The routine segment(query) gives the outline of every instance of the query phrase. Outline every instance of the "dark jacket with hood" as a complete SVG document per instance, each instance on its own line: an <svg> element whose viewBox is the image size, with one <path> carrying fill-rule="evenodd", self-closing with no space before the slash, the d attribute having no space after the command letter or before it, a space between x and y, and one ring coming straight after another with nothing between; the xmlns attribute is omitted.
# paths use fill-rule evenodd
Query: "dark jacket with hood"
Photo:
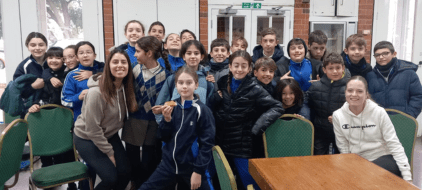
<svg viewBox="0 0 422 190"><path fill-rule="evenodd" d="M56 104L61 105L61 96L62 86L56 88L52 85L50 80L48 80L44 79L48 77L51 79L50 75L51 76L57 78L63 84L66 77L67 72L65 72L66 67L64 64L59 70L55 71L50 68L44 70L42 75L44 80L45 85L44 86L41 93L40 97L38 98L41 98L34 103L50 104ZM39 101L41 100L42 102Z"/></svg>
<svg viewBox="0 0 422 190"><path fill-rule="evenodd" d="M264 56L263 52L263 48L260 44L253 49L253 56L252 58L254 63L260 58ZM271 58L276 62L280 60L284 55L283 49L278 45L274 47L276 48L275 49L274 52Z"/></svg>
<svg viewBox="0 0 422 190"><path fill-rule="evenodd" d="M161 163L171 172L175 174L190 175L195 172L203 176L208 166L212 159L212 147L214 146L215 128L214 118L210 109L204 104L196 98L190 101L186 101L182 104L180 98L176 99L177 105L173 109L171 122L166 122L164 118L160 123L157 135L165 142L162 153L162 159ZM194 142L199 144L199 150L192 150Z"/></svg>
<svg viewBox="0 0 422 190"><path fill-rule="evenodd" d="M212 57L211 59L210 55L208 60L210 60L208 63L209 70L208 74L214 76L215 83L214 84L214 89L217 90L218 90L217 81L223 76L227 75L229 72L229 58L220 63L216 63Z"/></svg>
<svg viewBox="0 0 422 190"><path fill-rule="evenodd" d="M221 98L217 92L213 96L212 101L215 107L214 111L216 126L216 144L220 145L225 154L236 157L247 158L251 158L254 154L253 150L254 146L253 144L255 136L261 136L262 133L284 113L284 110L281 103L273 98L261 85L258 85L257 81L248 75L244 78L235 92L230 95L227 89L229 75L226 75L217 82L224 98Z"/></svg>
<svg viewBox="0 0 422 190"><path fill-rule="evenodd" d="M41 66L40 64L36 62L36 61L31 54L30 56L23 60L17 67L13 76L13 80L15 80L19 77L26 74L32 74L36 76L37 78L41 78L42 76L43 70L48 68L48 66L46 60ZM36 92L37 90L31 87L33 86L29 85L27 88L22 91L22 97L24 98L28 97Z"/></svg>
<svg viewBox="0 0 422 190"><path fill-rule="evenodd" d="M309 100L309 106L314 114L314 118L312 122L315 128L315 137L335 138L334 137L333 125L329 122L328 117L332 116L333 112L342 107L346 100L345 95L346 84L350 78L350 73L346 68L343 78L337 81L333 81L325 75L318 81L313 83L307 92Z"/></svg>
<svg viewBox="0 0 422 190"><path fill-rule="evenodd" d="M352 63L345 52L343 51L341 54L342 58L343 56L344 63L346 67L350 72L352 77L356 75L359 75L363 77L366 77L367 73L368 73L373 70L370 64L365 61L367 60L363 57L357 64Z"/></svg>
<svg viewBox="0 0 422 190"><path fill-rule="evenodd" d="M376 103L385 108L390 108L399 110L404 112L416 118L420 114L422 107L422 87L418 76L416 73L418 66L410 62L393 58L392 61L393 62L391 68L387 81L381 74L376 65L373 70L367 74L367 79L369 90L369 92Z"/></svg>

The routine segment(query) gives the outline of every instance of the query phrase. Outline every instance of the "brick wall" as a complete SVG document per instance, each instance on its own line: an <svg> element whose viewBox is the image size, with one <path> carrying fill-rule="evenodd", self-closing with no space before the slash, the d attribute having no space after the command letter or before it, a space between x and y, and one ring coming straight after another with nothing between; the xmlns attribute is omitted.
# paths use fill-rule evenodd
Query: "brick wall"
<svg viewBox="0 0 422 190"><path fill-rule="evenodd" d="M302 38L306 43L307 44L309 32L309 12L310 4L308 3L302 3L302 0L295 0L294 11L294 15L293 34L293 38Z"/></svg>
<svg viewBox="0 0 422 190"><path fill-rule="evenodd" d="M203 44L207 52L208 52L208 0L199 0L200 4L199 19L200 24L199 31L200 29L199 39L202 44Z"/></svg>
<svg viewBox="0 0 422 190"><path fill-rule="evenodd" d="M364 30L369 30L370 32L371 33L364 36L367 42L367 51L365 55L365 58L367 62L371 62L372 34L373 22L374 4L374 0L359 0L359 4L358 25L358 29L357 33L362 35Z"/></svg>
<svg viewBox="0 0 422 190"><path fill-rule="evenodd" d="M113 0L103 0L103 24L104 36L105 56L105 60L110 52L107 50L114 46L114 34L113 15Z"/></svg>

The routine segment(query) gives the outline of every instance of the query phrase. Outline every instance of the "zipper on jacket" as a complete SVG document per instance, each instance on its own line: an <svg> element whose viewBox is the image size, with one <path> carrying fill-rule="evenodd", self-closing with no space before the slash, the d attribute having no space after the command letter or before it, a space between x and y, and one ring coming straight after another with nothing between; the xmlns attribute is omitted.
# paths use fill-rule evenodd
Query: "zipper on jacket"
<svg viewBox="0 0 422 190"><path fill-rule="evenodd" d="M183 125L184 115L184 109L182 109L182 119L180 127L175 136L174 145L173 155L173 159L175 164L176 170L176 174L178 174L178 168L177 163L175 157L176 143L178 134L180 131Z"/></svg>

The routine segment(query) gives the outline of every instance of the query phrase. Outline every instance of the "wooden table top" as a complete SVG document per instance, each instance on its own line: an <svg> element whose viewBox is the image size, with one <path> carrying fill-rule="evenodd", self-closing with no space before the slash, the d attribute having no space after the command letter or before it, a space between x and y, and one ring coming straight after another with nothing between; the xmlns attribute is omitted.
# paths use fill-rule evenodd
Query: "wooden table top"
<svg viewBox="0 0 422 190"><path fill-rule="evenodd" d="M311 189L380 189L384 190L389 189L399 190L410 189L419 189L403 179L372 163L356 154L338 154L334 155L327 155L311 156L293 157L249 159L249 171L261 189L292 189L297 190L302 189L306 190Z"/></svg>

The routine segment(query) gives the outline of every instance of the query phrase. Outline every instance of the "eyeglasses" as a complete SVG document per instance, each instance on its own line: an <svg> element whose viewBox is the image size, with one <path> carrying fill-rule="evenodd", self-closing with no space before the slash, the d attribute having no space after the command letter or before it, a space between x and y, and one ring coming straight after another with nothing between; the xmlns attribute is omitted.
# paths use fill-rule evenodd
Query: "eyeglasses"
<svg viewBox="0 0 422 190"><path fill-rule="evenodd" d="M70 55L66 57L63 57L63 61L66 61L68 58L70 60L75 58L77 56L75 55Z"/></svg>
<svg viewBox="0 0 422 190"><path fill-rule="evenodd" d="M92 51L88 51L84 52L80 51L82 52L78 52L78 55L85 55L83 54L90 55L94 53Z"/></svg>
<svg viewBox="0 0 422 190"><path fill-rule="evenodd" d="M385 52L378 54L376 54L372 55L376 58L378 58L382 57L382 58L387 56L392 52Z"/></svg>

